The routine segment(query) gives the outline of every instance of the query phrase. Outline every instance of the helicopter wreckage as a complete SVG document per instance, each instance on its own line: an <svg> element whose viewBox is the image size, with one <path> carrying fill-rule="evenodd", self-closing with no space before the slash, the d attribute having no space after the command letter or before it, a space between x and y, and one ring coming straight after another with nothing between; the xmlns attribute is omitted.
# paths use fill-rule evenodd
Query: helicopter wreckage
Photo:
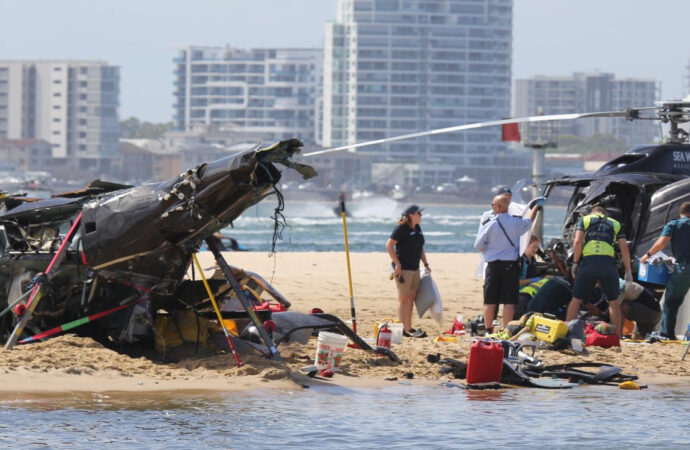
<svg viewBox="0 0 690 450"><path fill-rule="evenodd" d="M199 166L167 181L135 187L96 181L83 190L61 195L45 200L34 200L19 196L3 196L0 200L0 337L6 348L43 339L59 332L79 326L79 333L91 336L107 345L151 341L160 337L159 323L169 317L178 325L179 314L191 314L197 323L199 318L215 319L216 298L223 308L217 312L220 324L232 318L236 323L239 336L226 335L228 341L218 342L220 349L244 352L258 352L274 359L281 359L276 346L281 342L305 341L314 330L333 329L347 336L362 349L383 354L394 360L398 358L388 349L371 347L335 316L323 313L305 314L289 310L290 302L259 275L230 265L225 260L212 234L229 225L248 208L274 193L279 197L274 219L278 228L282 217L282 196L275 186L281 176L276 163L297 171L306 179L316 175L313 167L292 161L303 145L298 139L289 139L265 148L258 147ZM221 269L210 270L208 279L191 265L194 255L205 241ZM267 294L272 302L262 299Z"/></svg>
<svg viewBox="0 0 690 450"><path fill-rule="evenodd" d="M275 163L301 172L305 179L315 176L313 168L292 161L303 144L293 138L266 148L256 148L197 167L165 182L134 187L96 181L84 190L40 201L30 201L20 196L0 197L0 285L4 297L0 298L0 335L6 348L47 337L50 333L81 325L80 332L102 341L121 343L152 339L157 318L183 311L198 317L213 318L214 295L226 304L220 318L237 318L243 330L239 337L228 337L224 350L256 351L279 360L276 344L310 336L312 330L337 329L362 349L377 352L398 360L389 349L371 347L335 316L288 311L289 302L257 274L228 265L211 236L229 224L250 207L275 191L279 201L274 218L277 228L283 198L274 186L281 177ZM662 144L637 146L603 166L597 172L547 181L542 194L547 199L557 187L571 188L562 237L553 239L545 249L550 271L566 274L577 220L598 203L626 227L632 257L642 255L648 250L666 222L675 216L681 202L690 200L690 147L687 133L679 125L690 121L690 102L669 101L651 108L631 108L621 111L528 117L454 126L306 153L306 157L417 137L513 123L568 120L597 117L620 117L629 120L656 120L670 125L670 135ZM195 276L185 279L195 253L205 240L220 268L211 274L209 293ZM260 297L267 294L278 302L270 305ZM86 323L95 316L99 321Z"/></svg>

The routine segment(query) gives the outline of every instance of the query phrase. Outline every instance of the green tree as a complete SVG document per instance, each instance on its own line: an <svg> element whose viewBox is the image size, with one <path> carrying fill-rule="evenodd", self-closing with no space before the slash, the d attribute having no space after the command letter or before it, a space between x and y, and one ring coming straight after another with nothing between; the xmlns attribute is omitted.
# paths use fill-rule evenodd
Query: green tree
<svg viewBox="0 0 690 450"><path fill-rule="evenodd" d="M607 134L596 134L588 137L582 137L570 135L560 135L558 138L558 146L551 151L563 153L577 153L585 155L591 153L597 153L616 154L623 153L629 146L624 139Z"/></svg>
<svg viewBox="0 0 690 450"><path fill-rule="evenodd" d="M126 139L154 139L161 138L168 131L173 130L173 122L159 123L143 122L133 116L119 122L120 133L120 137Z"/></svg>

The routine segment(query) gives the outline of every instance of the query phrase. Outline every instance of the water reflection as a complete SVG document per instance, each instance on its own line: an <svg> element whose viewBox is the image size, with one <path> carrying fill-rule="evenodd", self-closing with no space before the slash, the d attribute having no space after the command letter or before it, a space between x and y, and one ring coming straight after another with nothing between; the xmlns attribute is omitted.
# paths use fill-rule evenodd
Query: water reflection
<svg viewBox="0 0 690 450"><path fill-rule="evenodd" d="M0 400L0 446L92 447L95 442L111 445L154 448L227 447L275 448L279 447L366 448L374 446L420 446L438 448L477 447L509 442L512 447L576 445L596 448L618 446L642 447L649 445L664 447L685 445L685 422L679 419L690 415L690 394L687 390L665 387L639 391L623 391L610 387L582 387L570 390L517 389L474 391L445 387L397 386L376 389L311 389L299 392L200 393L123 393L51 395L4 395Z"/></svg>

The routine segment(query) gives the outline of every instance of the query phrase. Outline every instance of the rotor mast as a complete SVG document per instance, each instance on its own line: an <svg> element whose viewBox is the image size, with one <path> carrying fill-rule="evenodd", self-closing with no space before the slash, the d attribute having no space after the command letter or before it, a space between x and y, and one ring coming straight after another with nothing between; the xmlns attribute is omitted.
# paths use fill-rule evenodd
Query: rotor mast
<svg viewBox="0 0 690 450"><path fill-rule="evenodd" d="M541 188L545 182L545 153L547 148L555 148L557 145L554 134L553 122L540 121L536 123L536 132L533 139L530 130L530 123L525 123L524 139L522 143L525 147L532 149L532 178L534 182L533 195L535 197L539 196L541 192ZM533 233L543 240L543 214L535 223ZM542 107L538 108L537 116L543 116L544 112Z"/></svg>

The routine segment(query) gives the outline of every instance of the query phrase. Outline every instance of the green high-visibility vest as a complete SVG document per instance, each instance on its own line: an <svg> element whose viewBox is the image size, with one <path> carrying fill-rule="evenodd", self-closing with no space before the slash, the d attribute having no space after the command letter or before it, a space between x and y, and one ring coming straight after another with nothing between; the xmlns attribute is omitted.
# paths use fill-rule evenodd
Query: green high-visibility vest
<svg viewBox="0 0 690 450"><path fill-rule="evenodd" d="M583 257L595 255L601 255L615 257L615 252L614 245L621 228L621 224L614 219L600 214L591 214L583 217L584 233L585 243L582 252Z"/></svg>
<svg viewBox="0 0 690 450"><path fill-rule="evenodd" d="M523 287L520 289L520 293L525 293L533 297L537 292L549 279L547 278L542 278L540 280Z"/></svg>

